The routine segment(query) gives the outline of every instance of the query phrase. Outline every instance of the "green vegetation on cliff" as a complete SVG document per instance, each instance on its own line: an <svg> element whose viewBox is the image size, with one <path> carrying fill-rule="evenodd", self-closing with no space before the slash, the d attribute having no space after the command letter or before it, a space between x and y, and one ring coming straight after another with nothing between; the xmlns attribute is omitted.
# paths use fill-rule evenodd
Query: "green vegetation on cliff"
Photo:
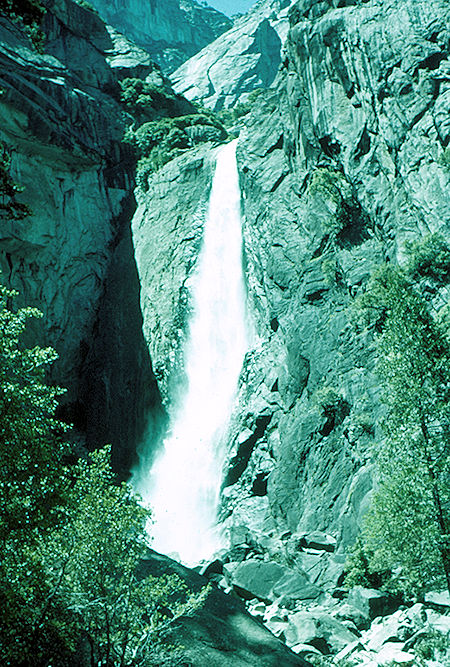
<svg viewBox="0 0 450 667"><path fill-rule="evenodd" d="M226 141L228 134L223 125L215 114L205 109L199 109L182 96L175 94L168 85L157 86L137 78L125 78L120 83L120 101L132 116L135 122L125 133L124 142L132 146L137 162L137 184L146 191L148 177L155 171L184 151L204 141Z"/></svg>
<svg viewBox="0 0 450 667"><path fill-rule="evenodd" d="M7 16L15 22L24 26L25 31L31 41L38 50L42 50L43 46L44 37L40 28L42 20L46 10L39 0L3 0L0 7L0 14Z"/></svg>
<svg viewBox="0 0 450 667"><path fill-rule="evenodd" d="M187 99L180 95L175 94L169 85L155 85L138 78L128 77L120 81L120 100L131 114L140 122L163 117L173 117L191 112L194 110L193 106Z"/></svg>
<svg viewBox="0 0 450 667"><path fill-rule="evenodd" d="M31 214L28 206L22 202L18 201L17 196L23 191L23 187L18 185L11 176L10 171L11 158L5 145L0 141L0 217L5 217L8 219L20 220Z"/></svg>
<svg viewBox="0 0 450 667"><path fill-rule="evenodd" d="M388 584L390 588L411 595L417 595L434 586L445 585L450 589L450 454L448 446L450 431L450 345L444 329L432 315L429 305L418 289L401 270L387 265L374 274L365 293L358 301L359 322L376 332L377 368L382 384L386 413L383 423L385 438L376 451L380 480L363 531L363 550L354 561L360 563L363 552L369 574L390 570L392 574ZM430 267L428 244L422 244L411 263L415 273L420 266ZM436 263L441 266L442 247L437 246Z"/></svg>
<svg viewBox="0 0 450 667"><path fill-rule="evenodd" d="M145 190L147 186L147 180L149 175L185 150L191 148L195 145L207 141L213 141L218 142L223 141L229 136L222 124L212 115L206 115L198 113L152 121L143 124L135 131L129 131L125 140L133 146L138 157L137 172L137 181L139 186Z"/></svg>

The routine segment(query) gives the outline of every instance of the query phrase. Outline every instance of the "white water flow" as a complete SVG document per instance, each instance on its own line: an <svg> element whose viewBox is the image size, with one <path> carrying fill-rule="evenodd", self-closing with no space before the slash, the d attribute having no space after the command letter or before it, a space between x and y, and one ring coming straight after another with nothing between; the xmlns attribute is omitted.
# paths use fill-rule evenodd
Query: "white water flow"
<svg viewBox="0 0 450 667"><path fill-rule="evenodd" d="M245 305L245 293L242 264L242 241L240 207L240 193L235 153L237 141L233 141L219 149L204 231L203 243L192 284L191 294L193 309L184 356L188 384L186 393L174 417L160 457L156 460L147 479L138 490L153 510L152 547L166 554L176 553L186 564L193 564L212 555L221 545L221 538L216 527L216 514L224 460L224 438L232 409L244 356L248 348Z"/></svg>

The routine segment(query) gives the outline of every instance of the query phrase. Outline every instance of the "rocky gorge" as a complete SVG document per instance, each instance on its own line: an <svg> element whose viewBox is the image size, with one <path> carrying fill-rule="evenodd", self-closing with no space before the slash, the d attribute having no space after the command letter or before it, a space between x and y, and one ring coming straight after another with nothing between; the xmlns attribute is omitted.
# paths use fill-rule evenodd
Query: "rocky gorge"
<svg viewBox="0 0 450 667"><path fill-rule="evenodd" d="M239 134L237 153L241 189L247 302L253 332L230 425L218 520L229 540L225 551L203 567L202 574L234 597L242 598L256 621L242 610L226 611L233 633L220 615L238 601L215 597L200 620L188 621L182 635L193 647L187 664L243 665L360 664L445 665L445 645L431 646L450 632L448 599L433 593L415 605L402 605L381 591L343 588L348 548L356 541L377 477L371 448L383 435L380 425L384 410L370 332L354 332L350 308L380 263L405 264L408 243L437 232L448 239L450 175L448 151L450 136L450 9L446 0L345 0L299 0L293 3L262 0L221 37L188 60L171 76L175 91L216 110L247 100L250 90L263 89L230 133ZM121 79L133 77L169 91L168 81L146 51L134 45L127 30L133 11L111 28L90 9L67 0L47 0L45 53L35 53L17 26L0 17L1 140L11 153L11 168L34 215L19 223L1 223L0 262L3 280L44 313L43 325L30 332L30 339L54 346L60 355L51 379L69 388L61 409L90 448L112 441L115 469L125 477L139 458L152 460L167 420L172 394L183 372L183 348L190 311L189 284L197 261L220 135L204 128L191 135L203 138L135 183L134 165L122 136L134 120L113 93ZM427 299L437 307L448 303L448 285L429 286ZM194 110L178 97L178 117ZM179 44L179 37L166 29L164 44ZM290 649L261 628L260 621ZM153 555L147 567L162 567Z"/></svg>

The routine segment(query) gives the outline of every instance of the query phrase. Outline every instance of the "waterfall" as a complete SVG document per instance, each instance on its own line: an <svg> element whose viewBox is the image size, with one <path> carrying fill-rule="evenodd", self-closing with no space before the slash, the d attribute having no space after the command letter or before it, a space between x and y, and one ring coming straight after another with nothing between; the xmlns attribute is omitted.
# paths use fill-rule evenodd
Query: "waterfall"
<svg viewBox="0 0 450 667"><path fill-rule="evenodd" d="M240 193L235 153L237 140L219 148L204 231L202 246L193 278L191 294L192 312L184 354L184 359L187 382L186 392L174 414L161 452L145 481L138 484L138 490L153 510L152 547L166 554L175 553L187 564L193 564L212 555L221 545L221 539L216 528L216 513L224 459L224 440L234 400L244 356L248 346L245 310L245 292L242 264L242 241L240 207Z"/></svg>

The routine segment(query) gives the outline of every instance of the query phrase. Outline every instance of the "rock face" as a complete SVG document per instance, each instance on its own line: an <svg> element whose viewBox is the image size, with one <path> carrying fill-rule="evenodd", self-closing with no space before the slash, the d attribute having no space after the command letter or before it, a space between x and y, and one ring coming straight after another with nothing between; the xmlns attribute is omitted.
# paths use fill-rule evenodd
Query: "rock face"
<svg viewBox="0 0 450 667"><path fill-rule="evenodd" d="M39 307L45 314L30 333L30 340L55 347L60 356L52 371L52 379L68 389L63 410L83 432L89 431L91 445L115 441L117 461L131 463L130 443L139 438L144 425L143 417L157 397L147 350L143 340L139 308L139 290L130 237L123 230L132 213L133 172L127 151L121 141L125 126L123 110L109 93L120 77L140 74L156 82L163 79L147 55L107 29L102 20L92 12L68 0L49 0L44 29L47 36L45 56L37 53L14 25L5 19L0 20L0 85L3 92L0 103L0 138L11 155L12 177L24 187L23 199L32 209L33 215L20 222L2 221L0 236L0 265L4 281L19 291L22 302ZM94 330L107 341L124 343L112 353L116 363L104 364L105 350L94 355L92 341ZM121 288L126 294L128 306L126 317L116 297L105 286L106 276L125 280ZM142 406L133 410L134 388L142 392ZM114 275L114 264L121 261L124 272L122 276ZM107 397L100 411L98 401L100 396ZM109 322L104 317L104 308L109 309Z"/></svg>
<svg viewBox="0 0 450 667"><path fill-rule="evenodd" d="M214 164L214 152L207 143L171 161L150 177L147 192L137 191L138 206L132 222L133 241L141 288L141 305L144 321L143 333L148 345L164 403L168 405L169 395L176 404L176 391L182 372L181 348L189 312L189 281L200 247Z"/></svg>
<svg viewBox="0 0 450 667"><path fill-rule="evenodd" d="M450 223L448 204L450 176L444 152L450 138L449 7L445 0L342 2L302 0L289 9L291 29L286 42L286 57L273 88L260 96L241 133L238 153L245 219L244 227L249 306L259 342L248 355L231 429L229 459L222 492L222 518L232 544L237 531L246 534L236 552L235 564L256 557L290 566L293 587L301 576L302 590L333 589L341 582L347 546L353 542L370 499L373 478L369 449L377 437L382 408L370 340L356 333L350 323L350 307L373 269L384 261L402 262L407 241L434 231L448 234ZM139 254L139 274L149 273L144 283L151 286L149 304L161 302L158 293L168 284L172 286L149 321L146 331L153 361L169 370L170 349L177 347L180 299L173 285L185 285L198 236L182 225L178 242L170 241L172 249L184 239L190 239L183 269L170 267L159 280L153 266L155 249ZM179 178L181 161L162 170L151 187L152 227L171 229L177 215L171 202L167 219L156 202L170 179L172 196L194 210L194 203L185 194L185 178ZM227 79L225 55L220 75ZM291 595L283 586L283 597Z"/></svg>
<svg viewBox="0 0 450 667"><path fill-rule="evenodd" d="M429 2L384 0L357 3L299 2L290 10L291 30L286 44L287 58L274 90L259 100L241 135L238 151L244 204L249 297L261 343L249 357L244 374L229 464L254 434L245 469L227 481L224 493L224 515L231 526L247 523L249 515L258 534L287 531L277 548L296 560L321 583L320 568L336 568L345 546L352 541L367 504L371 486L371 470L367 447L380 435L374 427L382 413L369 340L357 336L351 327L349 308L375 266L386 260L402 262L406 241L433 232L449 233L450 219L448 201L450 174L442 157L450 137L449 4L442 0ZM322 565L311 550L295 536L316 529L337 538L336 552L322 555ZM263 476L266 480L266 493L257 483ZM266 427L257 433L257 425L264 417Z"/></svg>
<svg viewBox="0 0 450 667"><path fill-rule="evenodd" d="M288 30L288 20L287 15L291 0L261 0L246 14L237 20L231 29L182 65L172 74L171 79L175 90L185 96L190 100L201 101L206 107L218 110L232 106L239 101L244 102L251 91L260 88L267 88L273 83L281 61L281 49Z"/></svg>
<svg viewBox="0 0 450 667"><path fill-rule="evenodd" d="M136 0L93 0L92 4L108 22L145 49L165 72L170 72L229 28L232 22L226 16L209 6L198 3L194 0L150 0L144 4Z"/></svg>

